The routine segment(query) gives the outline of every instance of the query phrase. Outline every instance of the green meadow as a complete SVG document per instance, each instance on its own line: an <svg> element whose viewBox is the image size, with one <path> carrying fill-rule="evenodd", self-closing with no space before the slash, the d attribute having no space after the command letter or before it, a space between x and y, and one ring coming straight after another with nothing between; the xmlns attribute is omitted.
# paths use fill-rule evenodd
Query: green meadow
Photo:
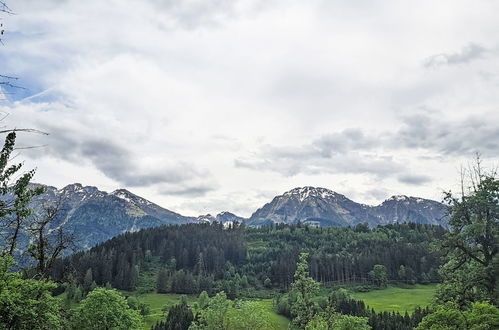
<svg viewBox="0 0 499 330"><path fill-rule="evenodd" d="M408 312L410 313L417 307L423 307L429 305L436 289L436 284L425 285L417 284L416 285L398 286L390 285L385 289L366 292L351 292L352 297L358 300L363 300L369 308L373 308L376 312L391 311L402 313ZM123 292L124 294L133 295L139 298L139 300L150 306L150 314L145 317L145 322L144 329L149 329L158 321L163 319L165 314L164 307L177 304L180 300L181 295L177 294L166 294L150 293L137 295ZM290 321L287 318L276 313L273 304L272 299L257 299L264 309L269 312L272 329L287 329ZM194 304L198 296L186 295L189 304Z"/></svg>
<svg viewBox="0 0 499 330"><path fill-rule="evenodd" d="M136 295L128 293L124 293L127 294L136 296L140 301L150 306L150 314L144 318L145 322L144 329L150 329L152 325L164 318L165 314L163 310L164 306L172 306L178 303L182 295L176 294L165 294L151 293ZM269 314L271 329L288 329L289 320L285 317L277 314L274 309L272 299L258 299L258 301L261 305ZM197 301L197 296L187 295L188 304L192 304Z"/></svg>
<svg viewBox="0 0 499 330"><path fill-rule="evenodd" d="M417 307L424 307L430 304L436 289L436 284L430 284L426 285L416 284L417 285L399 286L389 285L388 288L380 290L375 290L368 292L354 292L350 295L357 300L363 300L369 308L373 308L376 312L391 311L403 313L407 312L411 313Z"/></svg>

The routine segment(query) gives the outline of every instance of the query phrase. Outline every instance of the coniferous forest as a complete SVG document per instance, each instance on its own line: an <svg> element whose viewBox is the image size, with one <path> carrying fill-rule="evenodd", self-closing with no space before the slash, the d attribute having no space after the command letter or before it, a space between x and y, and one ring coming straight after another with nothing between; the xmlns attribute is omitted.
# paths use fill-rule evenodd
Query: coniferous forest
<svg viewBox="0 0 499 330"><path fill-rule="evenodd" d="M432 249L431 245L445 234L445 230L438 226L415 224L397 224L370 229L367 225L359 225L353 228L332 227L318 228L307 226L278 225L259 228L246 228L241 224L235 224L226 228L220 223L207 224L191 224L180 226L165 226L122 235L90 250L59 261L54 267L52 275L57 280L67 280L69 275L81 285L94 281L98 285L110 284L116 288L126 290L146 289L155 281L158 292L166 292L192 294L204 291L211 293L224 290L230 298L238 297L240 292L247 288L288 290L293 280L299 253L308 251L311 277L323 284L343 284L348 283L371 284L376 280L369 276L375 265L384 265L387 279L394 282L417 283L437 283L440 279L437 271L440 265L440 254Z"/></svg>

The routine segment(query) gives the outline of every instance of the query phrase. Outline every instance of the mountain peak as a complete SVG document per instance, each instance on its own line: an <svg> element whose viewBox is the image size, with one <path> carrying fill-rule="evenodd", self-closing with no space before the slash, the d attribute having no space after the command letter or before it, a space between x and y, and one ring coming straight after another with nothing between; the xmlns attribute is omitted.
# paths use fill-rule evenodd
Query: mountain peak
<svg viewBox="0 0 499 330"><path fill-rule="evenodd" d="M392 196L388 199L384 201L386 202L390 201L405 202L411 202L422 203L426 201L427 202L435 202L429 200L417 197L408 196L404 195L396 195Z"/></svg>
<svg viewBox="0 0 499 330"><path fill-rule="evenodd" d="M320 187L305 186L303 187L298 187L284 193L283 196L297 197L301 202L309 197L319 197L323 199L337 196L341 196L332 190Z"/></svg>
<svg viewBox="0 0 499 330"><path fill-rule="evenodd" d="M405 201L411 198L407 197L409 196L403 195L393 195L395 196L391 196L388 200L403 201Z"/></svg>
<svg viewBox="0 0 499 330"><path fill-rule="evenodd" d="M74 183L66 186L59 190L57 191L65 195L77 194L81 195L81 194L85 195L89 195L93 194L97 192L100 192L97 187L93 186L84 186L80 183Z"/></svg>
<svg viewBox="0 0 499 330"><path fill-rule="evenodd" d="M199 222L203 222L210 223L216 221L216 218L210 214L209 213L205 215L201 215L197 217L197 221Z"/></svg>
<svg viewBox="0 0 499 330"><path fill-rule="evenodd" d="M137 203L149 205L153 204L153 203L129 191L125 189L117 189L110 194L113 195L121 199L131 203Z"/></svg>
<svg viewBox="0 0 499 330"><path fill-rule="evenodd" d="M83 187L81 183L75 183L67 185L66 186L61 189L61 190L65 191L69 190L73 190L73 191L82 189Z"/></svg>

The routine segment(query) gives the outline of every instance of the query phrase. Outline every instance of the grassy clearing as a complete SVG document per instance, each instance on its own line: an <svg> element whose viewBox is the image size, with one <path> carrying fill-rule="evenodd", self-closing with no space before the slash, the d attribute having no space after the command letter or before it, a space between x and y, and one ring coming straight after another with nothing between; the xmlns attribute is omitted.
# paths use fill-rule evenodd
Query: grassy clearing
<svg viewBox="0 0 499 330"><path fill-rule="evenodd" d="M424 307L430 304L436 289L436 284L431 284L425 285L418 284L414 285L401 287L390 285L388 288L380 290L375 290L368 292L352 292L352 297L358 300L363 300L369 308L373 308L376 312L390 311L394 311L402 313L408 312L411 313L417 306Z"/></svg>
<svg viewBox="0 0 499 330"><path fill-rule="evenodd" d="M269 312L270 318L270 323L271 329L279 330L282 329L288 329L288 328L290 321L289 319L283 316L276 313L273 304L272 299L262 299L258 300L254 300L259 302L263 309Z"/></svg>
<svg viewBox="0 0 499 330"><path fill-rule="evenodd" d="M149 329L156 323L164 318L165 314L163 310L164 306L172 306L180 302L180 297L183 295L175 294L160 294L154 293L138 294L127 292L123 292L124 295L128 295L137 297L140 301L146 304L150 307L150 313L144 317L145 324L143 329ZM186 296L189 304L193 304L198 298L194 296Z"/></svg>
<svg viewBox="0 0 499 330"><path fill-rule="evenodd" d="M136 296L142 302L150 306L150 314L145 317L145 322L144 329L150 329L155 323L163 318L165 314L163 310L163 306L172 306L178 303L180 300L181 295L175 294L163 294L151 293L135 295L126 292L125 294ZM279 330L282 329L288 329L289 320L285 317L277 314L274 309L272 299L252 299L252 301L258 301L265 310L269 312L271 325L271 329ZM191 305L197 300L197 296L192 296L187 296L188 303Z"/></svg>

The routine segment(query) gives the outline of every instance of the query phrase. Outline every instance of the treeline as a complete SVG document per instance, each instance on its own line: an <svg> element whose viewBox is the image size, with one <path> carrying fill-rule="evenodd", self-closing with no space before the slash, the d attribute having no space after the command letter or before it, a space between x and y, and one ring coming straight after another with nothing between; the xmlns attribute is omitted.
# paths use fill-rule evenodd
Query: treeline
<svg viewBox="0 0 499 330"><path fill-rule="evenodd" d="M248 227L246 234L249 248L248 263L244 266L247 273L269 278L273 286L287 289L293 279L299 252L310 252L309 264L311 277L322 283L366 282L370 280L368 275L375 265L380 264L386 266L388 279L404 282L425 283L438 281L439 254L432 251L431 245L434 240L441 238L445 231L443 227L410 223L382 226L371 229L366 225L362 224L352 228L337 227L319 228L300 226L291 227L284 225L256 229Z"/></svg>
<svg viewBox="0 0 499 330"><path fill-rule="evenodd" d="M204 290L210 293L225 291L229 297L236 297L246 287L287 289L292 281L299 251L310 252L310 273L313 278L322 283L336 282L369 281L369 273L377 263L386 267L388 279L408 282L430 282L439 280L436 271L439 265L439 256L429 248L432 243L446 232L442 227L418 224L395 224L371 229L364 225L359 225L353 228L318 228L300 225L296 226L278 225L260 228L246 228L241 223L226 227L219 223L207 224L189 224L181 226L167 226L125 234L97 246L86 252L81 252L59 261L52 269L52 277L59 281L71 281L91 289L94 283L101 286L108 285L119 289L134 290L142 286L159 292L198 293Z"/></svg>
<svg viewBox="0 0 499 330"><path fill-rule="evenodd" d="M192 293L197 290L197 285L188 290L182 287L188 285L194 274L204 277L216 275L219 279L223 274L227 264L239 266L246 262L247 250L241 225L235 225L225 229L221 224L189 224L181 226L167 226L131 233L127 233L97 246L86 252L81 252L60 261L53 267L52 276L55 280L68 280L83 284L88 284L94 282L98 285L104 285L108 283L115 288L134 291L139 283L140 272L149 272L158 273L165 272L170 281L175 277L178 287L187 293Z"/></svg>

